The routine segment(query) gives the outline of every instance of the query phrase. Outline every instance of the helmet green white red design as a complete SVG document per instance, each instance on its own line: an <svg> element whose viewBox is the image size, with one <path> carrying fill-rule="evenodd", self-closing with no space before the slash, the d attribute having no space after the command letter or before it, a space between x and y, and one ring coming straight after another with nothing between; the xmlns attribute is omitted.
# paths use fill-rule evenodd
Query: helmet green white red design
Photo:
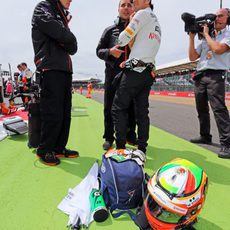
<svg viewBox="0 0 230 230"><path fill-rule="evenodd" d="M187 226L194 222L196 218L203 206L207 189L208 178L202 169L190 161L183 159L176 159L166 164L158 170L148 182L148 194L144 202L146 215L149 223L153 229L179 229L183 226Z"/></svg>

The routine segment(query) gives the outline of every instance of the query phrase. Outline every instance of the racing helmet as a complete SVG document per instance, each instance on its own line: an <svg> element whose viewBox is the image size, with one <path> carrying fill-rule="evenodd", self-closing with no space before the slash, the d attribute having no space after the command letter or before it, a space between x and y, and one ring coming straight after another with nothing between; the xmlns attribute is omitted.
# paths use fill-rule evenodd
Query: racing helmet
<svg viewBox="0 0 230 230"><path fill-rule="evenodd" d="M182 229L185 227L191 226L196 220L197 216L203 207L206 195L208 182L208 177L202 169L193 163L187 160L177 158L166 164L157 171L150 179L147 186L148 190L148 193L145 199L144 204L145 213L149 224L154 230L167 230Z"/></svg>

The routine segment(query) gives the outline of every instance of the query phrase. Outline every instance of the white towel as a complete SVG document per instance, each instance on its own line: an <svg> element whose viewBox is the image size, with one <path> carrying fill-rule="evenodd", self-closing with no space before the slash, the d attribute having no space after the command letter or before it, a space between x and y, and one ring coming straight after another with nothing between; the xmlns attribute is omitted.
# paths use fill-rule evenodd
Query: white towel
<svg viewBox="0 0 230 230"><path fill-rule="evenodd" d="M6 130L3 126L3 122L1 120L0 122L0 141L7 137L7 131Z"/></svg>
<svg viewBox="0 0 230 230"><path fill-rule="evenodd" d="M70 188L67 195L61 202L58 206L58 209L69 215L69 220L67 225L69 226L73 226L77 223L78 217L80 217L80 221L82 225L88 226L93 220L93 217L91 209L90 201L89 197L92 190L94 188L98 189L99 188L98 179L97 181L98 173L98 164L96 161L85 178L73 189Z"/></svg>

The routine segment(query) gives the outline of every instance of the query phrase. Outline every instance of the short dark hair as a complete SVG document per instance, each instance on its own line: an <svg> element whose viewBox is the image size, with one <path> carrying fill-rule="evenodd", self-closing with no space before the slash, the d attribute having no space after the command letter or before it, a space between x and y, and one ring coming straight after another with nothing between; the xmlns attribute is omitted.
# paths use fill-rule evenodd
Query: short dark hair
<svg viewBox="0 0 230 230"><path fill-rule="evenodd" d="M227 12L228 16L230 16L230 9L229 8L225 8L225 9Z"/></svg>
<svg viewBox="0 0 230 230"><path fill-rule="evenodd" d="M151 9L153 10L154 9L154 5L152 4L151 0L150 0L149 4Z"/></svg>
<svg viewBox="0 0 230 230"><path fill-rule="evenodd" d="M24 62L22 62L21 65L23 65L27 67L27 64Z"/></svg>
<svg viewBox="0 0 230 230"><path fill-rule="evenodd" d="M119 4L118 6L119 8L122 0L119 0ZM133 0L130 0L130 3L133 4Z"/></svg>

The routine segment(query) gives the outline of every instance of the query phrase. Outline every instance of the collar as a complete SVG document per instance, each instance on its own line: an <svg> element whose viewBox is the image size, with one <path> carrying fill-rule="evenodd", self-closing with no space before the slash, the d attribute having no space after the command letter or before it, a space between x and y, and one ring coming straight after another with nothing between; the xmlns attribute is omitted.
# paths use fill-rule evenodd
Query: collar
<svg viewBox="0 0 230 230"><path fill-rule="evenodd" d="M217 35L219 35L226 32L227 30L227 25L225 28L217 32Z"/></svg>
<svg viewBox="0 0 230 230"><path fill-rule="evenodd" d="M114 21L115 24L121 26L126 26L124 25L128 24L128 20L126 20L122 19L119 15Z"/></svg>
<svg viewBox="0 0 230 230"><path fill-rule="evenodd" d="M72 18L72 17L68 10L64 9L64 8L60 2L59 0L45 0L48 1L55 9L55 10L59 12L65 23L68 28L68 24L69 22Z"/></svg>
<svg viewBox="0 0 230 230"><path fill-rule="evenodd" d="M149 7L151 6L146 6L148 7L137 10L137 12L141 10L152 11L154 11Z"/></svg>
<svg viewBox="0 0 230 230"><path fill-rule="evenodd" d="M58 0L57 3L57 8L65 23L68 28L68 24L72 17L69 12L68 10L64 9L64 8L60 2Z"/></svg>

